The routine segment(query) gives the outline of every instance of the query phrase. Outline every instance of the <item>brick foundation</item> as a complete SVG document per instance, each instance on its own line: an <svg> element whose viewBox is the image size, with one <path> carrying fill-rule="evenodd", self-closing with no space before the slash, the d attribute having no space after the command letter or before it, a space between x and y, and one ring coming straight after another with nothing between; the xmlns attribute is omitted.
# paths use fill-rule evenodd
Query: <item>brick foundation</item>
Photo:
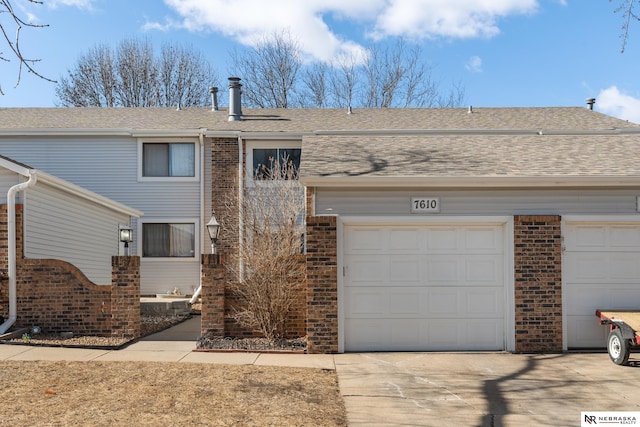
<svg viewBox="0 0 640 427"><path fill-rule="evenodd" d="M515 306L516 352L562 352L562 279L561 263L562 249L561 220L560 216L527 216L519 215L514 217L514 232Z"/></svg>

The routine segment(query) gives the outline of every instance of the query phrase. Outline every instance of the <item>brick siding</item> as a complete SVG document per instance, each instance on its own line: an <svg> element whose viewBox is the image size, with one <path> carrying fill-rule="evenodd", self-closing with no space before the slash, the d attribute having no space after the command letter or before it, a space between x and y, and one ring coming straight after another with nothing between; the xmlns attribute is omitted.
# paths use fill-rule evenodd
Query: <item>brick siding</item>
<svg viewBox="0 0 640 427"><path fill-rule="evenodd" d="M514 219L514 232L515 306L516 352L527 352L562 351L562 278L561 263L562 249L561 220L560 216L532 216L516 215Z"/></svg>

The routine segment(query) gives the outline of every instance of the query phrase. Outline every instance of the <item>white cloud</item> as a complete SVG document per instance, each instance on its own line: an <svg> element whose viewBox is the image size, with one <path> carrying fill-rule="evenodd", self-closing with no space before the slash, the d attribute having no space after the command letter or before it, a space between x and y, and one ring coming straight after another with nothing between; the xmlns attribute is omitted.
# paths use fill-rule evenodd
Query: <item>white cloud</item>
<svg viewBox="0 0 640 427"><path fill-rule="evenodd" d="M620 92L616 86L612 86L599 92L596 105L601 112L629 121L640 124L640 99Z"/></svg>
<svg viewBox="0 0 640 427"><path fill-rule="evenodd" d="M478 56L472 56L465 65L465 68L469 71L474 73L478 73L482 72L482 59Z"/></svg>
<svg viewBox="0 0 640 427"><path fill-rule="evenodd" d="M435 38L439 37L464 38L491 37L497 35L500 31L497 25L497 19L511 15L532 13L536 11L538 6L537 0L390 0L389 6L385 8L377 18L375 33L382 37L390 35L397 36L406 36L420 38Z"/></svg>
<svg viewBox="0 0 640 427"><path fill-rule="evenodd" d="M180 26L192 31L215 31L244 44L252 44L263 37L286 29L298 41L304 53L315 60L328 61L340 55L359 56L362 52L362 46L356 41L335 33L327 24L326 17L353 23L368 30L366 36L377 40L397 36L415 39L444 37L457 38L492 37L500 32L496 21L509 15L532 13L537 10L539 0L269 0L236 0L232 2L225 0L164 0L182 19ZM149 23L145 26L150 29L155 25L165 28L166 24Z"/></svg>
<svg viewBox="0 0 640 427"><path fill-rule="evenodd" d="M93 10L93 2L96 0L52 0L46 3L48 7L52 8L56 8L62 6L71 6L76 7L80 9Z"/></svg>

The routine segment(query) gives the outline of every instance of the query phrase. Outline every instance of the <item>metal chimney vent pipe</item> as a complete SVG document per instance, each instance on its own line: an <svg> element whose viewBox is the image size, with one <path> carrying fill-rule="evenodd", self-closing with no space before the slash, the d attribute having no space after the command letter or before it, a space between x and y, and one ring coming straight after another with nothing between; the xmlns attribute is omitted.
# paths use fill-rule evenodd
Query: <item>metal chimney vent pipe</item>
<svg viewBox="0 0 640 427"><path fill-rule="evenodd" d="M212 111L218 111L218 101L217 96L218 88L216 87L211 87L210 86L209 91L211 95L212 103Z"/></svg>
<svg viewBox="0 0 640 427"><path fill-rule="evenodd" d="M242 85L240 82L241 79L237 77L228 77L229 83L229 114L228 121L240 121L242 116L241 103L241 89Z"/></svg>
<svg viewBox="0 0 640 427"><path fill-rule="evenodd" d="M589 110L593 110L596 99L594 98L588 98L587 97L586 102L589 107Z"/></svg>

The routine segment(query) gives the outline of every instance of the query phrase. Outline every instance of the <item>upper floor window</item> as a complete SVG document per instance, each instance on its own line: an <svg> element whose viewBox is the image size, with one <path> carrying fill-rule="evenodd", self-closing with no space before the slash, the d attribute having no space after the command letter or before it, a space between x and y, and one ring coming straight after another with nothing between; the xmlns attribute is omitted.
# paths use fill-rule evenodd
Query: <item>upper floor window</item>
<svg viewBox="0 0 640 427"><path fill-rule="evenodd" d="M287 171L290 166L296 176L300 166L301 148L252 148L252 169L254 178L260 179L264 178L265 170L272 171L278 168L283 171L283 175L287 175Z"/></svg>
<svg viewBox="0 0 640 427"><path fill-rule="evenodd" d="M195 177L196 156L195 143L145 143L142 144L142 177Z"/></svg>

